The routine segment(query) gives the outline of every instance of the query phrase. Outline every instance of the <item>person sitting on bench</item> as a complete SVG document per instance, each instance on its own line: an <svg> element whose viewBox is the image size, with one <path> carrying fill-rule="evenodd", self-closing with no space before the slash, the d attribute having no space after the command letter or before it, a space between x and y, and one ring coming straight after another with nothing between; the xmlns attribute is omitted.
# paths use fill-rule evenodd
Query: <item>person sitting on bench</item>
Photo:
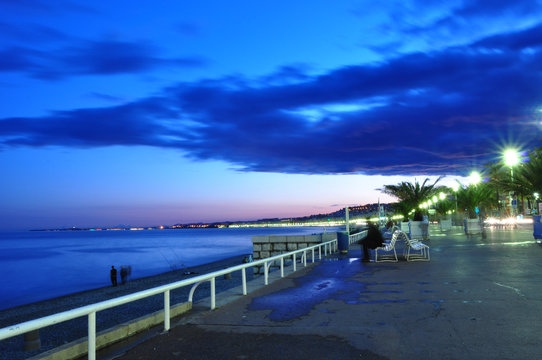
<svg viewBox="0 0 542 360"><path fill-rule="evenodd" d="M384 240L382 234L379 229L376 225L372 223L368 223L368 231L367 236L359 241L363 248L363 255L362 262L370 262L370 258L369 249L375 249L383 244Z"/></svg>

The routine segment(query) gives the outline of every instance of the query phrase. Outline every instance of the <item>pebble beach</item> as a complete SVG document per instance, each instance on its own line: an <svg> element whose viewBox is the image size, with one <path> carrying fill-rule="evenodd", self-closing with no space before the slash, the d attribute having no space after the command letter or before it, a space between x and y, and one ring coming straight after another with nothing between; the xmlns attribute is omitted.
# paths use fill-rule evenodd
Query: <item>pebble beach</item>
<svg viewBox="0 0 542 360"><path fill-rule="evenodd" d="M202 274L208 273L241 264L246 256L237 256L231 258L203 265L168 272L161 274L128 281L125 285L108 286L7 309L0 311L0 329L23 322L54 314L87 305L137 292ZM45 328L40 330L41 350L23 352L24 345L23 336L17 336L0 342L0 360L14 360L25 359L67 343L87 336L87 318L83 317ZM117 325L154 312L163 308L163 296L157 295L148 298L99 312L96 319L97 331L101 331ZM216 282L216 293L241 285L241 272L234 272L230 278L217 277ZM171 292L171 305L186 302L191 287L184 287ZM194 302L209 296L209 282L200 285L194 295ZM247 271L247 280L253 279L253 275L251 271Z"/></svg>

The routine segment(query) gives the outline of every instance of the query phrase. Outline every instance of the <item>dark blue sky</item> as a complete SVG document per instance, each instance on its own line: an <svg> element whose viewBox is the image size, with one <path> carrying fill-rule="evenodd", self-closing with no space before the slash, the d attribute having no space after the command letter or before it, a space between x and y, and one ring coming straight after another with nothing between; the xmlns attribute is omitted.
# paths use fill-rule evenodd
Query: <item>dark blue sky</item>
<svg viewBox="0 0 542 360"><path fill-rule="evenodd" d="M292 216L331 211L345 205L390 200L375 190L385 184L440 175L463 176L490 160L497 160L505 146L528 150L540 145L542 134L542 5L541 1L387 1L382 4L371 1L276 1L265 3L249 1L165 1L111 2L0 0L0 98L0 165L2 169L0 228L113 225L121 223L154 225L181 222Z"/></svg>

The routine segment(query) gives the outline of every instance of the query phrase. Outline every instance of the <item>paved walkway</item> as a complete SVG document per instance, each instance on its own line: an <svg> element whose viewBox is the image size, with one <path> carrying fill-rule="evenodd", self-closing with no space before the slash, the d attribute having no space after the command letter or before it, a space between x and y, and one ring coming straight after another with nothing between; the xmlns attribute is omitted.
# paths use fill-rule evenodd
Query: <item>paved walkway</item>
<svg viewBox="0 0 542 360"><path fill-rule="evenodd" d="M532 230L490 230L484 239L481 235L465 236L458 227L449 232L431 231L431 262L406 262L401 257L398 263L361 263L359 246L350 249L348 255L334 256L222 306L214 311L197 311L182 320L168 333L155 336L126 351L120 359L392 359L533 359L542 356L541 338L542 334L542 247L533 240Z"/></svg>

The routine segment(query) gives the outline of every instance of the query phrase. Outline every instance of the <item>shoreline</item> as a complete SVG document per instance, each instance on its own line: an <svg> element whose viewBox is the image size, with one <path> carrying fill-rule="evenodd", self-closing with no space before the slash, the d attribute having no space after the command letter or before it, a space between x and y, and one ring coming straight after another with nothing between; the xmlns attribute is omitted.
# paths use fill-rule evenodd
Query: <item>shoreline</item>
<svg viewBox="0 0 542 360"><path fill-rule="evenodd" d="M188 278L197 275L208 273L235 265L241 264L246 255L241 255L209 263L173 270L158 274L152 275L130 280L124 285L119 284L118 286L114 287L110 285L81 291L35 302L20 305L0 310L0 328L64 311L90 304L122 296ZM20 316L26 319L15 322L8 321L9 318L14 318ZM25 315L31 311L31 318L27 319ZM36 313L36 308L43 308ZM10 313L19 315L10 315Z"/></svg>
<svg viewBox="0 0 542 360"><path fill-rule="evenodd" d="M2 310L0 310L0 328L11 326L27 321L35 319L106 300L115 298L177 281L241 264L246 255L241 255L209 263L172 271L128 281L125 285L111 286L88 290ZM0 342L0 359L8 358L13 360L24 359L59 346L71 341L87 336L87 317L82 317L44 328L40 329L41 349L33 351L23 352L23 336L18 336L4 340ZM163 309L163 297L158 295L157 295L102 311L97 314L97 323L98 331L103 330L161 309ZM221 276L216 278L216 293L241 285L241 275L239 271L231 274L231 278L225 278ZM171 305L188 301L190 286L171 291ZM209 296L209 282L200 285L194 295L194 302ZM247 280L252 279L254 275L251 271L247 271ZM192 274L186 275L186 271Z"/></svg>

